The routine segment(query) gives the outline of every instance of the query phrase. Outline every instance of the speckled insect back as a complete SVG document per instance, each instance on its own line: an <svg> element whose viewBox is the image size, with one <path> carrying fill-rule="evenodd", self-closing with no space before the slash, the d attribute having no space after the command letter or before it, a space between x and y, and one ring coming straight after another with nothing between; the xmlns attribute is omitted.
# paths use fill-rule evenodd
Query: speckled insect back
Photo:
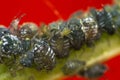
<svg viewBox="0 0 120 80"><path fill-rule="evenodd" d="M66 28L65 24L66 26L66 23L62 21L58 21L58 22L51 24L50 31L51 31L51 35L49 43L54 52L55 52L57 58L58 57L59 58L68 57L70 52L70 44L69 39L65 36L69 33L66 33L64 29Z"/></svg>
<svg viewBox="0 0 120 80"><path fill-rule="evenodd" d="M87 17L87 18L82 19L82 29L85 34L85 39L88 46L94 45L93 44L95 39L96 40L97 39L99 34L97 22L96 24L95 20L91 17Z"/></svg>
<svg viewBox="0 0 120 80"><path fill-rule="evenodd" d="M101 11L97 11L96 15L97 13L96 18L97 22L100 30L104 30L105 31L109 34L111 35L115 33L115 25L113 25L112 17L111 14L104 9Z"/></svg>
<svg viewBox="0 0 120 80"><path fill-rule="evenodd" d="M77 73L77 71L78 73L80 69L84 68L85 64L85 62L84 61L76 60L69 60L69 62L68 60L62 68L62 72L66 75L73 75Z"/></svg>
<svg viewBox="0 0 120 80"><path fill-rule="evenodd" d="M22 66L27 67L32 67L33 65L34 54L35 53L30 50L28 51L20 56L20 57L19 61Z"/></svg>
<svg viewBox="0 0 120 80"><path fill-rule="evenodd" d="M9 55L12 54L16 55L16 54L20 53L22 49L21 46L21 41L17 38L18 37L11 34L7 34L9 35L6 35L1 38L2 44L1 43L2 48L2 52Z"/></svg>
<svg viewBox="0 0 120 80"><path fill-rule="evenodd" d="M66 37L61 37L60 33L56 33L58 34L54 34L54 35L50 40L50 45L51 47L54 51L56 55L56 57L60 58L67 57L69 56L70 50L70 46L69 39Z"/></svg>
<svg viewBox="0 0 120 80"><path fill-rule="evenodd" d="M80 20L81 19L74 18L70 19L67 23L68 29L70 29L71 32L70 33L68 36L70 40L70 44L71 42L72 48L73 48L77 50L79 50L81 48L85 41L85 35L81 28L82 26L80 22Z"/></svg>
<svg viewBox="0 0 120 80"><path fill-rule="evenodd" d="M95 64L87 68L85 68L79 71L79 75L85 77L89 79L98 78L102 76L106 71L107 70L107 66L102 64Z"/></svg>
<svg viewBox="0 0 120 80"><path fill-rule="evenodd" d="M1 41L1 45L0 43L1 49L1 56L0 54L2 61L2 62L7 64L7 63L11 62L15 62L16 57L21 53L22 49L21 45L21 41L17 38L18 37L11 34L6 35L2 36ZM11 60L12 60L13 61L11 61ZM6 61L7 61L8 62L6 62Z"/></svg>
<svg viewBox="0 0 120 80"><path fill-rule="evenodd" d="M40 70L44 69L48 70L52 70L55 66L56 62L55 58L55 54L52 49L46 41L43 40L45 39L40 39L39 41L35 43L33 47L32 52L34 52L34 63L36 68Z"/></svg>

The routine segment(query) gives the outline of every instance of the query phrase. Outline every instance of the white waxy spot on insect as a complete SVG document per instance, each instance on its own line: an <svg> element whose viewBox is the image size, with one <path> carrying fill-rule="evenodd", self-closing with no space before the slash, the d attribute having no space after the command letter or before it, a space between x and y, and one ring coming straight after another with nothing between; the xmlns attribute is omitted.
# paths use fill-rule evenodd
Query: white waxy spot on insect
<svg viewBox="0 0 120 80"><path fill-rule="evenodd" d="M69 46L70 45L69 42L64 44L65 46Z"/></svg>
<svg viewBox="0 0 120 80"><path fill-rule="evenodd" d="M6 41L8 41L4 38L1 40Z"/></svg>
<svg viewBox="0 0 120 80"><path fill-rule="evenodd" d="M53 46L56 46L56 44L54 43L49 43Z"/></svg>
<svg viewBox="0 0 120 80"><path fill-rule="evenodd" d="M67 49L71 47L70 46L66 46L63 48Z"/></svg>
<svg viewBox="0 0 120 80"><path fill-rule="evenodd" d="M52 60L54 58L55 54L53 54L52 56Z"/></svg>
<svg viewBox="0 0 120 80"><path fill-rule="evenodd" d="M55 44L56 41L52 39L52 43L53 41Z"/></svg>
<svg viewBox="0 0 120 80"><path fill-rule="evenodd" d="M47 52L46 54L47 56L50 51L50 47L49 47Z"/></svg>
<svg viewBox="0 0 120 80"><path fill-rule="evenodd" d="M39 48L35 47L34 50L37 50Z"/></svg>
<svg viewBox="0 0 120 80"><path fill-rule="evenodd" d="M4 42L3 45L6 46L4 45L8 44L8 42Z"/></svg>

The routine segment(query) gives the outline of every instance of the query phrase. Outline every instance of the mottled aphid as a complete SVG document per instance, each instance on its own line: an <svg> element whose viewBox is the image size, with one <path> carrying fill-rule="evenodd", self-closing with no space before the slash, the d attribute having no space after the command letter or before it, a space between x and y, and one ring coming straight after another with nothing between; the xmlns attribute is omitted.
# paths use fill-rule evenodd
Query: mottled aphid
<svg viewBox="0 0 120 80"><path fill-rule="evenodd" d="M97 64L93 65L87 68L85 68L79 71L79 75L85 77L89 79L99 78L100 77L106 72L107 68L105 65L101 64Z"/></svg>
<svg viewBox="0 0 120 80"><path fill-rule="evenodd" d="M82 25L83 23L82 29L85 34L85 39L88 46L89 46L93 45L94 41L95 40L99 37L98 34L99 36L98 26L94 19L92 17L89 17L82 19Z"/></svg>
<svg viewBox="0 0 120 80"><path fill-rule="evenodd" d="M112 17L110 13L109 13L104 9L101 11L97 11L96 15L97 13L96 17L96 20L98 24L100 30L104 30L105 31L109 34L111 35L115 33L115 26L113 24Z"/></svg>
<svg viewBox="0 0 120 80"><path fill-rule="evenodd" d="M25 67L32 67L34 58L34 52L33 52L30 50L20 56L20 64L21 64Z"/></svg>
<svg viewBox="0 0 120 80"><path fill-rule="evenodd" d="M73 18L69 20L67 24L68 28L69 30L70 28L70 34L67 36L69 37L72 48L77 49L75 50L79 50L84 43L85 41L85 35L81 28L82 26L80 22L80 19L74 18Z"/></svg>
<svg viewBox="0 0 120 80"><path fill-rule="evenodd" d="M49 45L48 43L41 39L42 40L40 40L34 44L32 52L34 52L34 63L37 68L37 69L42 70L40 69L52 70L55 66L56 62L55 58L55 54L52 49Z"/></svg>
<svg viewBox="0 0 120 80"><path fill-rule="evenodd" d="M21 47L21 41L17 38L18 37L11 34L8 35L6 35L1 38L2 44L1 43L2 48L2 52L9 55L10 54L19 54L17 53L21 52L22 48Z"/></svg>
<svg viewBox="0 0 120 80"><path fill-rule="evenodd" d="M62 38L58 35L54 35L56 36L52 37L50 44L52 49L53 49L57 57L62 58L63 57L67 57L69 54L69 50L70 46L68 38Z"/></svg>
<svg viewBox="0 0 120 80"><path fill-rule="evenodd" d="M65 23L64 22L60 22L59 25L56 25L57 28L55 29L56 28L51 29L51 33L52 35L50 39L50 43L49 41L51 47L55 53L58 58L67 57L69 56L70 50L70 46L69 39L65 36L69 33L66 34L66 32L64 28L65 28Z"/></svg>
<svg viewBox="0 0 120 80"><path fill-rule="evenodd" d="M72 75L77 74L77 71L78 73L80 69L84 68L85 64L85 62L84 61L74 60L70 60L69 62L68 60L62 68L62 72L66 75Z"/></svg>
<svg viewBox="0 0 120 80"><path fill-rule="evenodd" d="M11 34L9 34L7 35L2 36L1 40L0 41L1 42L0 46L1 54L0 53L1 58L1 62L5 63L6 64L10 64L11 62L15 62L16 58L17 56L18 58L18 54L19 56L22 50L23 50L21 46L21 41L17 38L18 37Z"/></svg>
<svg viewBox="0 0 120 80"><path fill-rule="evenodd" d="M55 33L54 36L51 37L50 42L51 47L54 51L56 55L56 56L60 58L69 56L70 50L70 46L69 39L66 37L61 37L60 33Z"/></svg>

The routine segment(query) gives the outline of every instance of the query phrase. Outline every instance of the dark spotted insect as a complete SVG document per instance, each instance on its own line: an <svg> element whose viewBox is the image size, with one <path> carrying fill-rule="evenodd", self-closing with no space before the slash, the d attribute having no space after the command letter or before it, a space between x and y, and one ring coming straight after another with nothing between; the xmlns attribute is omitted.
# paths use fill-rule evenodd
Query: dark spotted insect
<svg viewBox="0 0 120 80"><path fill-rule="evenodd" d="M69 39L66 37L61 37L60 33L55 32L57 33L53 34L55 35L51 37L50 41L50 45L51 47L54 51L56 55L56 57L60 58L67 57L69 56L70 50L70 46Z"/></svg>
<svg viewBox="0 0 120 80"><path fill-rule="evenodd" d="M34 44L33 48L34 46L34 51L33 49L34 55L34 63L37 67L37 69L41 69L40 70L42 69L51 70L55 67L56 62L55 58L55 54L52 49L47 42L43 39L44 40L41 39L40 41L35 44Z"/></svg>
<svg viewBox="0 0 120 80"><path fill-rule="evenodd" d="M115 24L114 26L111 14L104 9L101 11L94 11L96 12L96 16L95 17L100 30L102 31L106 31L107 33L111 35L115 33L116 29L115 28Z"/></svg>
<svg viewBox="0 0 120 80"><path fill-rule="evenodd" d="M81 69L78 74L81 76L85 77L91 80L92 79L98 78L102 76L102 74L103 76L107 69L107 66L102 64L95 64L87 68Z"/></svg>
<svg viewBox="0 0 120 80"><path fill-rule="evenodd" d="M11 34L9 34L7 35L2 36L0 41L1 43L0 44L0 48L1 52L0 50L1 55L0 53L1 61L1 62L7 65L13 63L14 65L13 61L14 63L16 61L16 57L18 57L21 53L23 49L21 45L21 41L17 38L18 37Z"/></svg>
<svg viewBox="0 0 120 80"><path fill-rule="evenodd" d="M2 45L1 43L2 48L2 52L9 55L12 54L19 54L17 53L21 52L22 48L21 47L21 41L17 38L18 37L11 34L9 34L4 36L1 38Z"/></svg>
<svg viewBox="0 0 120 80"><path fill-rule="evenodd" d="M67 27L65 27L66 23L64 22L56 22L58 23L53 23L50 28L51 37L50 38L49 42L51 47L55 53L57 55L55 56L59 58L68 57L69 56L70 50L70 43L68 37L65 36L70 32L66 32L68 31L64 29Z"/></svg>
<svg viewBox="0 0 120 80"><path fill-rule="evenodd" d="M92 17L89 17L82 19L82 26L83 24L82 29L85 35L85 40L87 45L89 46L93 45L95 40L97 40L100 36L99 37L100 34L98 30L98 26L94 19Z"/></svg>
<svg viewBox="0 0 120 80"><path fill-rule="evenodd" d="M36 67L36 69L40 70L44 69L48 70L52 70L55 66L56 62L55 58L55 54L51 48L48 44L48 43L41 39L37 41L36 41L33 46L32 49L25 54L24 53L23 57L21 57L20 63L24 66L31 67L32 66Z"/></svg>
<svg viewBox="0 0 120 80"><path fill-rule="evenodd" d="M84 67L86 63L84 61L76 60L70 60L69 62L68 60L62 68L62 72L66 75L72 75L77 74L77 71L78 73L80 69L84 68Z"/></svg>
<svg viewBox="0 0 120 80"><path fill-rule="evenodd" d="M82 26L80 22L80 20L81 19L73 18L69 20L67 24L68 28L69 30L70 28L70 34L67 36L69 37L72 48L77 49L75 50L79 50L82 46L84 43L85 39L85 35L81 28Z"/></svg>
<svg viewBox="0 0 120 80"><path fill-rule="evenodd" d="M22 66L27 67L32 67L34 58L34 52L33 52L30 50L20 56L20 64L22 64Z"/></svg>

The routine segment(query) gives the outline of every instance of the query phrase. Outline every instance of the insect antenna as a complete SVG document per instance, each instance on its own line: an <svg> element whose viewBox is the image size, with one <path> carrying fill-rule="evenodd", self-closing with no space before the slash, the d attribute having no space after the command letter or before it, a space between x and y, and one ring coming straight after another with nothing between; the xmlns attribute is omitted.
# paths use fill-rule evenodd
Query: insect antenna
<svg viewBox="0 0 120 80"><path fill-rule="evenodd" d="M19 26L18 26L20 22L20 20L27 14L24 13L22 14L18 16L18 15L13 18L15 19L13 19L8 27L8 28L13 34L17 34L17 33Z"/></svg>

